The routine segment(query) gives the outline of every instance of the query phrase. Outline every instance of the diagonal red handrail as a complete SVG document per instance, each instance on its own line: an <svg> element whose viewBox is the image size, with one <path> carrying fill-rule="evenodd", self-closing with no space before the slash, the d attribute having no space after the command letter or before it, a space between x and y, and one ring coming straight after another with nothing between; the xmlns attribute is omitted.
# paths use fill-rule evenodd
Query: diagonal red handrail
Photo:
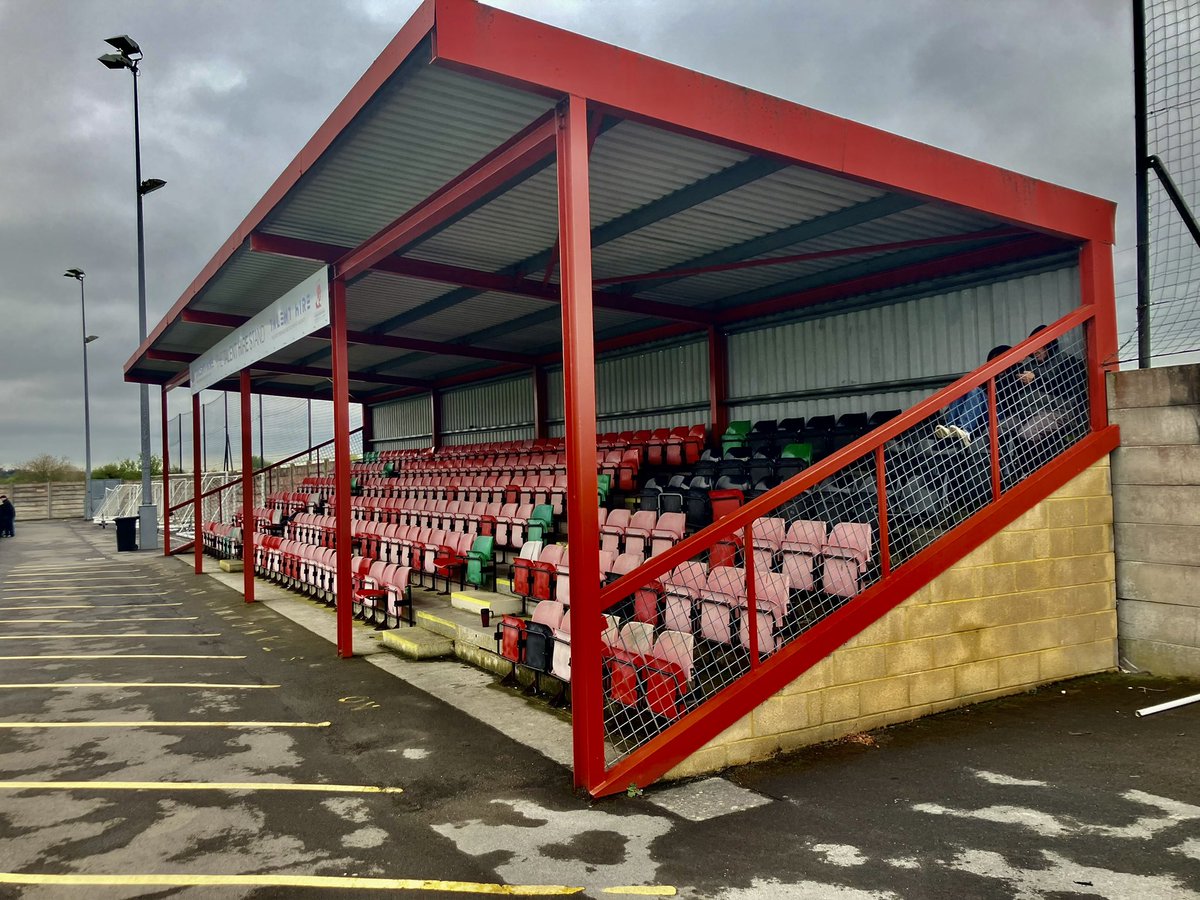
<svg viewBox="0 0 1200 900"><path fill-rule="evenodd" d="M251 478L284 465L301 457L306 456L333 443L333 438L264 467L251 473ZM225 484L202 493L198 499L207 498L242 483L244 477L241 476ZM193 505L197 498L193 497L169 507L169 512L174 512L179 509ZM363 431L361 427L350 431L351 435Z"/></svg>
<svg viewBox="0 0 1200 900"><path fill-rule="evenodd" d="M633 590L654 581L724 538L749 526L751 522L765 515L909 430L950 403L983 385L1029 355L1094 317L1095 307L1083 306L1066 315L1029 338L857 440L766 493L658 555L601 590L599 596L599 607L602 612L624 599Z"/></svg>

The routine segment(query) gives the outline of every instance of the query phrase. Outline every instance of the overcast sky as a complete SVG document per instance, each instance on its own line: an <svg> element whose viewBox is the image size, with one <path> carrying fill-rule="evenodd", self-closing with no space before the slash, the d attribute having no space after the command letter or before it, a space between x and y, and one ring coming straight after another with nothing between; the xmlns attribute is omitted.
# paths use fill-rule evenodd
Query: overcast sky
<svg viewBox="0 0 1200 900"><path fill-rule="evenodd" d="M138 389L121 381L122 365L137 345L136 276L130 76L99 65L107 36L128 32L146 52L141 82L144 176L164 178L169 186L146 198L149 317L152 328L408 17L417 0L0 0L0 86L0 465L15 464L43 451L83 459L79 286L60 274L72 265L87 271L88 331L101 337L89 346L94 464L138 454ZM622 0L505 0L494 5L795 101L1119 202L1118 296L1132 293L1132 92L1128 0ZM158 392L151 389L156 452ZM178 391L171 414L187 402Z"/></svg>

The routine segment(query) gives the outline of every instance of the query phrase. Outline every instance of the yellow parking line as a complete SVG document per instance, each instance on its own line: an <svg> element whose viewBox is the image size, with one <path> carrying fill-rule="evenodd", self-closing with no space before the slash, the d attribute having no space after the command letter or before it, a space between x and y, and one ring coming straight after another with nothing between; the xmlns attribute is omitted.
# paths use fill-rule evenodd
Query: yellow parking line
<svg viewBox="0 0 1200 900"><path fill-rule="evenodd" d="M316 888L333 888L367 890L435 892L509 896L563 896L581 894L583 886L517 884L386 878L355 876L312 876L273 874L255 875L137 874L120 875L13 873L0 873L0 884L50 885L61 886L214 887L218 886Z"/></svg>
<svg viewBox="0 0 1200 900"><path fill-rule="evenodd" d="M84 583L78 584L63 584L59 582L44 585L37 583L21 583L17 585L3 587L3 592L26 591L34 589L44 593L79 592L89 584L95 584L105 590L115 590L129 588L138 588L159 587L157 583L132 582L128 583L99 583L95 580L88 580Z"/></svg>
<svg viewBox="0 0 1200 900"><path fill-rule="evenodd" d="M13 781L0 781L0 790L35 790L110 791L134 790L207 791L267 791L374 794L403 794L403 788L340 784L263 782L213 783L155 781Z"/></svg>
<svg viewBox="0 0 1200 900"><path fill-rule="evenodd" d="M239 660L246 659L246 655L190 655L168 654L88 654L66 655L39 655L18 655L0 656L0 661L57 660L135 659L234 659Z"/></svg>
<svg viewBox="0 0 1200 900"><path fill-rule="evenodd" d="M263 728L321 728L330 727L330 722L310 723L306 722L238 721L148 721L144 722L122 721L79 721L77 722L0 722L0 729L84 728L160 728L201 727L246 729Z"/></svg>
<svg viewBox="0 0 1200 900"><path fill-rule="evenodd" d="M211 689L278 689L280 684L214 683L203 683L137 682L54 682L50 683L0 683L0 689L84 689L95 688L99 689L110 688L188 688Z"/></svg>
<svg viewBox="0 0 1200 900"><path fill-rule="evenodd" d="M639 896L672 897L677 896L677 890L674 886L664 885L649 885L647 886L617 886L604 888L601 892L606 894Z"/></svg>
<svg viewBox="0 0 1200 900"><path fill-rule="evenodd" d="M44 598L55 600L68 600L89 599L107 597L117 597L121 598L167 596L168 591L160 592L137 592L97 593L93 592L70 594L56 594L49 596L40 593L6 596L0 597L0 599L7 601L17 601L36 600Z"/></svg>
<svg viewBox="0 0 1200 900"><path fill-rule="evenodd" d="M13 579L29 579L51 581L55 582L85 580L146 580L156 576L124 573L115 573L107 576L88 573L44 571L37 572L13 573L5 576L6 580Z"/></svg>
<svg viewBox="0 0 1200 900"><path fill-rule="evenodd" d="M140 608L175 607L183 606L182 602L154 602L152 603L118 604L41 604L5 607L0 607L0 611L48 610L69 609L107 609Z"/></svg>
<svg viewBox="0 0 1200 900"><path fill-rule="evenodd" d="M129 622L166 621L196 621L199 617L193 616L191 617L134 617L114 618L99 620L85 620L27 619L0 619L0 624L54 624L77 625L90 625Z"/></svg>
<svg viewBox="0 0 1200 900"><path fill-rule="evenodd" d="M123 638L152 638L167 637L171 638L194 637L218 637L219 633L129 633L125 634L69 634L39 635L35 634L15 635L0 635L0 640L51 640L74 639Z"/></svg>

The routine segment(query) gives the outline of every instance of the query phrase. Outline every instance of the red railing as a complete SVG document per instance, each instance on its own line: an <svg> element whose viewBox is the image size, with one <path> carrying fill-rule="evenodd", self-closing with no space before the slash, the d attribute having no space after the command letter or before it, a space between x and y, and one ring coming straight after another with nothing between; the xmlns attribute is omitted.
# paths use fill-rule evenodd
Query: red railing
<svg viewBox="0 0 1200 900"><path fill-rule="evenodd" d="M660 597L655 629L690 626L696 646L692 671L675 673L684 713L670 722L648 712L649 690L629 668L662 666L644 642L635 654L622 644L605 651L605 659L574 664L602 666L605 691L603 715L575 715L575 728L590 719L603 721L606 767L602 778L587 786L597 796L653 781L900 602L1002 526L1115 446L1117 431L1106 427L1102 405L1088 400L1095 387L1089 350L1094 307L1085 305L883 425L703 529L599 592L599 609L604 613L646 591ZM756 523L807 520L818 503L834 513L818 524L846 523L845 534L868 535L867 549L829 545L842 581L859 571L859 584L835 596L809 585L797 591L778 548L757 549ZM935 416L974 406L988 437L965 445L953 470L938 470L956 454L954 434L940 442L933 439ZM1009 414L1005 404L1020 391L1027 370L1065 404L1053 417ZM690 594L669 580L682 577L679 566L704 559L710 584ZM1082 353L1059 355L1055 366L1039 369L1031 360L1038 351L1056 352L1068 337ZM928 483L954 493L927 502L918 496ZM787 583L787 596L779 600L779 576ZM771 642L764 655L761 635Z"/></svg>

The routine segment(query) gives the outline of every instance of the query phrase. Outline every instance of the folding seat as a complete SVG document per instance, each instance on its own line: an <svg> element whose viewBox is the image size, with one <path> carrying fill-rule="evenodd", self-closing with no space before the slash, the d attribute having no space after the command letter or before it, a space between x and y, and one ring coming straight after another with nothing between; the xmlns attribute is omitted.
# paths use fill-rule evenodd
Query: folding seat
<svg viewBox="0 0 1200 900"><path fill-rule="evenodd" d="M866 431L870 431L882 425L901 414L902 409L891 409L878 411L872 414L866 425Z"/></svg>
<svg viewBox="0 0 1200 900"><path fill-rule="evenodd" d="M624 550L644 556L650 541L650 537L657 524L658 518L656 512L646 511L639 511L633 514L624 532Z"/></svg>
<svg viewBox="0 0 1200 900"><path fill-rule="evenodd" d="M468 552L474 537L468 533L446 531L444 535L442 546L433 548L432 565L430 572L430 586L436 588L437 577L443 578L446 583L446 595L450 592L451 581L457 579L462 587Z"/></svg>
<svg viewBox="0 0 1200 900"><path fill-rule="evenodd" d="M408 536L403 540L399 542L400 548L400 559L398 564L416 569L424 555L425 547L431 540L431 529L425 526L409 526Z"/></svg>
<svg viewBox="0 0 1200 900"><path fill-rule="evenodd" d="M551 674L565 683L570 683L571 673L570 648L571 644L571 614L569 609L565 609L559 625L554 632L554 639Z"/></svg>
<svg viewBox="0 0 1200 900"><path fill-rule="evenodd" d="M636 490L636 481L640 466L640 451L634 448L619 451L620 457L617 472L617 482L619 491L630 493Z"/></svg>
<svg viewBox="0 0 1200 900"><path fill-rule="evenodd" d="M632 594L632 619L655 626L659 623L661 602L663 591L661 582L654 581L637 588ZM634 553L624 553L616 559L609 577L610 583L631 572L643 563L643 558Z"/></svg>
<svg viewBox="0 0 1200 900"><path fill-rule="evenodd" d="M516 664L522 663L524 656L526 621L521 617L513 615L504 615L499 623L495 633L495 637L500 655Z"/></svg>
<svg viewBox="0 0 1200 900"><path fill-rule="evenodd" d="M745 470L747 479L753 486L765 480L774 478L776 473L776 460L774 454L768 455L757 453L747 462Z"/></svg>
<svg viewBox="0 0 1200 900"><path fill-rule="evenodd" d="M526 627L525 640L524 665L538 672L547 673L552 671L555 631L560 628L566 609L561 603L551 600L541 601L535 608L532 620Z"/></svg>
<svg viewBox="0 0 1200 900"><path fill-rule="evenodd" d="M663 428L652 430L646 442L647 452L646 459L649 466L655 467L664 465L666 461L666 447L671 429Z"/></svg>
<svg viewBox="0 0 1200 900"><path fill-rule="evenodd" d="M871 554L872 529L869 523L840 523L833 528L822 547L822 555L824 560L822 589L826 594L845 597L854 597L862 590L861 580L867 569Z"/></svg>
<svg viewBox="0 0 1200 900"><path fill-rule="evenodd" d="M836 425L836 418L832 414L809 417L805 424L805 429L801 436L804 441L812 446L812 460L818 460L824 457L829 451L831 436L830 434Z"/></svg>
<svg viewBox="0 0 1200 900"><path fill-rule="evenodd" d="M608 432L597 436L597 450L606 452L616 448L618 444L619 436L617 432Z"/></svg>
<svg viewBox="0 0 1200 900"><path fill-rule="evenodd" d="M425 586L432 586L432 577L435 573L435 559L448 542L447 533L441 529L435 528L430 530L427 540L424 545L423 551L413 562L412 567L420 585ZM425 576L430 576L428 585L425 580Z"/></svg>
<svg viewBox="0 0 1200 900"><path fill-rule="evenodd" d="M519 550L525 540L544 540L549 536L553 529L552 519L553 515L551 507L546 505L532 507L522 521L518 512L518 516L510 530L510 547Z"/></svg>
<svg viewBox="0 0 1200 900"><path fill-rule="evenodd" d="M741 531L730 533L715 543L709 548L708 561L710 568L724 566L736 566L742 553L743 547L743 537Z"/></svg>
<svg viewBox="0 0 1200 900"><path fill-rule="evenodd" d="M482 511L479 516L479 528L478 533L484 536L496 536L497 530L497 519L501 514L503 506L500 502L493 501L482 503Z"/></svg>
<svg viewBox="0 0 1200 900"><path fill-rule="evenodd" d="M600 581L601 585L605 584L607 581L618 554L612 551L600 550L598 556Z"/></svg>
<svg viewBox="0 0 1200 900"><path fill-rule="evenodd" d="M774 457L777 452L777 446L778 426L776 420L756 420L747 436L745 445L749 450L751 456L760 455L769 458Z"/></svg>
<svg viewBox="0 0 1200 900"><path fill-rule="evenodd" d="M732 640L731 617L745 597L745 571L741 567L719 566L710 570L699 603L699 629L701 636L719 643L730 644Z"/></svg>
<svg viewBox="0 0 1200 900"><path fill-rule="evenodd" d="M610 449L605 451L602 455L598 453L597 465L600 474L609 476L610 483L617 484L622 461L622 451L614 449Z"/></svg>
<svg viewBox="0 0 1200 900"><path fill-rule="evenodd" d="M848 445L866 433L868 429L868 414L864 412L848 413L841 416L830 433L830 452L834 451Z"/></svg>
<svg viewBox="0 0 1200 900"><path fill-rule="evenodd" d="M497 546L508 547L510 531L513 523L519 513L517 503L503 503L499 512L495 517L495 535Z"/></svg>
<svg viewBox="0 0 1200 900"><path fill-rule="evenodd" d="M685 515L681 512L665 512L659 515L657 522L650 534L651 543L649 556L654 556L670 548L683 539L686 522Z"/></svg>
<svg viewBox="0 0 1200 900"><path fill-rule="evenodd" d="M781 546L786 534L786 520L780 517L762 517L752 522L752 535L753 541L752 552L756 574L773 570L781 550Z"/></svg>
<svg viewBox="0 0 1200 900"><path fill-rule="evenodd" d="M600 526L601 549L619 552L621 545L624 540L626 530L631 520L631 515L629 511L623 508L610 510L604 524Z"/></svg>
<svg viewBox="0 0 1200 900"><path fill-rule="evenodd" d="M678 718L685 711L688 696L691 690L691 680L694 667L693 655L694 635L667 630L658 635L651 650L644 656L642 671L644 696L647 709L653 714L671 720Z"/></svg>
<svg viewBox="0 0 1200 900"><path fill-rule="evenodd" d="M688 527L697 530L711 523L713 519L710 492L712 488L712 481L705 476L697 475L690 479L683 493L685 505L685 514Z"/></svg>
<svg viewBox="0 0 1200 900"><path fill-rule="evenodd" d="M708 570L702 562L690 560L682 563L663 578L664 603L663 622L665 628L690 634L693 630L693 621L695 605L704 589L707 578Z"/></svg>
<svg viewBox="0 0 1200 900"><path fill-rule="evenodd" d="M626 622L621 628L616 645L608 649L605 664L608 676L609 698L615 702L628 707L637 707L640 697L640 671L643 665L643 657L653 649L653 627L641 622Z"/></svg>
<svg viewBox="0 0 1200 900"><path fill-rule="evenodd" d="M648 511L656 513L659 511L659 503L663 488L659 483L657 479L652 477L642 486L641 494L639 502L639 509L643 511Z"/></svg>
<svg viewBox="0 0 1200 900"><path fill-rule="evenodd" d="M709 500L714 522L734 512L744 504L745 488L736 486L728 478L719 478L713 489L709 491Z"/></svg>
<svg viewBox="0 0 1200 900"><path fill-rule="evenodd" d="M496 587L495 578L494 537L467 535L472 538L469 549L465 552L465 577L466 583L475 587L484 588L487 584L487 576L491 574L491 588L494 592Z"/></svg>
<svg viewBox="0 0 1200 900"><path fill-rule="evenodd" d="M558 544L544 545L536 561L530 561L529 565L532 577L532 598L538 600L555 599L555 584L557 579L559 563L564 561L566 547Z"/></svg>
<svg viewBox="0 0 1200 900"><path fill-rule="evenodd" d="M638 450L642 460L646 460L652 433L649 429L637 430L632 433L628 443L628 448Z"/></svg>
<svg viewBox="0 0 1200 900"><path fill-rule="evenodd" d="M376 561L371 566L366 575L362 578L360 587L354 591L352 599L352 613L355 618L364 620L367 618L368 608L373 609L377 605L382 605L386 600L386 584L388 577L396 567L392 564Z"/></svg>
<svg viewBox="0 0 1200 900"><path fill-rule="evenodd" d="M809 443L791 443L784 447L776 466L776 476L781 482L793 477L801 472L810 465L813 457L813 446Z"/></svg>
<svg viewBox="0 0 1200 900"><path fill-rule="evenodd" d="M509 575L510 587L513 594L524 599L532 596L533 574L532 563L538 560L544 544L539 541L527 541L523 546L518 557L510 563Z"/></svg>
<svg viewBox="0 0 1200 900"><path fill-rule="evenodd" d="M600 473L597 477L597 482L598 502L602 507L607 505L610 491L611 491L611 479L609 475Z"/></svg>
<svg viewBox="0 0 1200 900"><path fill-rule="evenodd" d="M532 495L532 501L535 506L546 506L551 504L552 489L554 485L555 478L553 474L545 473L540 473L536 476L536 480Z"/></svg>
<svg viewBox="0 0 1200 900"><path fill-rule="evenodd" d="M815 561L819 557L826 538L826 525L825 521L797 520L790 525L781 546L783 572L792 588L806 591L814 589L814 575Z"/></svg>
<svg viewBox="0 0 1200 900"><path fill-rule="evenodd" d="M562 517L565 513L567 489L567 477L565 472L555 472L551 475L552 479L549 489L549 501L555 516Z"/></svg>
<svg viewBox="0 0 1200 900"><path fill-rule="evenodd" d="M606 523L609 512L609 510L604 507L600 507L598 511L598 528L602 528Z"/></svg>
<svg viewBox="0 0 1200 900"><path fill-rule="evenodd" d="M790 587L785 575L772 572L761 573L755 572L755 620L758 651L761 657L774 652L778 645L778 638L789 610L790 600ZM747 611L749 607L748 596L743 596L739 602L740 615L739 644L748 650L750 646L750 618Z"/></svg>
<svg viewBox="0 0 1200 900"><path fill-rule="evenodd" d="M751 429L751 422L747 420L737 420L729 423L725 432L721 437L721 447L723 454L728 455L728 451L732 448L746 448L749 433Z"/></svg>
<svg viewBox="0 0 1200 900"><path fill-rule="evenodd" d="M665 449L665 463L669 466L681 466L687 464L688 430L687 426L678 426L670 430Z"/></svg>

